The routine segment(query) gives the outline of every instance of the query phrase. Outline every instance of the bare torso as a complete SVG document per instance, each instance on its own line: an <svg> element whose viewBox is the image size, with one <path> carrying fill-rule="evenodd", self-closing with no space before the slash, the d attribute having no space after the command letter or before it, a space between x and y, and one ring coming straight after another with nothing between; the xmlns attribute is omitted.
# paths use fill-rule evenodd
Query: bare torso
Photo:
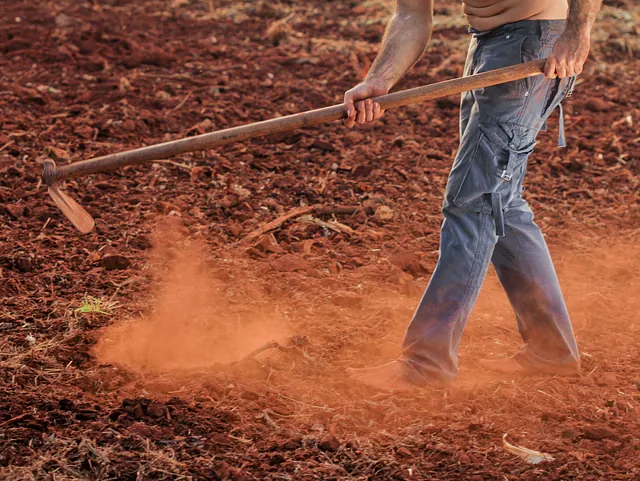
<svg viewBox="0 0 640 481"><path fill-rule="evenodd" d="M463 11L466 16L470 26L478 30L491 30L507 23L528 19L542 19L546 20L561 19L566 19L568 8L567 0L463 0Z"/></svg>

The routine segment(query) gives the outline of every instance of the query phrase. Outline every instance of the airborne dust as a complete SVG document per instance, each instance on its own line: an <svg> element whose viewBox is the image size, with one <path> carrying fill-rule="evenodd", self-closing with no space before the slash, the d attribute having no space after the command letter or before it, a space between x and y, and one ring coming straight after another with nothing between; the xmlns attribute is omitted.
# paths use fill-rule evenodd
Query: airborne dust
<svg viewBox="0 0 640 481"><path fill-rule="evenodd" d="M237 296L233 297L231 279L208 260L208 247L203 241L185 238L181 227L175 222L164 222L155 233L149 265L155 280L148 312L140 317L116 323L105 330L95 350L96 357L102 362L120 365L134 371L177 371L210 367L220 363L228 363L238 359L269 341L285 338L288 331L285 322L272 304L251 302L251 308Z"/></svg>
<svg viewBox="0 0 640 481"><path fill-rule="evenodd" d="M184 235L187 230L173 222L166 222L155 232L149 264L154 280L150 293L148 312L137 318L121 320L104 330L95 351L98 361L118 365L135 372L163 372L179 379L181 372L232 363L273 339L285 344L291 335L300 335L310 340L305 350L316 363L301 362L286 380L297 378L296 390L314 391L325 400L336 397L322 390L324 385L345 382L344 367L373 365L390 360L398 355L405 328L429 276L415 279L384 259L369 268L342 273L330 283L301 273L270 273L261 266L254 272L251 264L234 264L235 254L212 262L207 244ZM640 257L630 247L631 240L621 240L614 243L593 237L573 240L573 247L552 249L582 355L584 369L592 369L596 359L600 369L627 357L638 343L640 323L640 298L636 296ZM460 377L457 385L460 389L501 380L477 366L477 358L511 355L521 343L509 303L494 273L490 270L487 280L467 327L460 347ZM278 284L269 292L268 283Z"/></svg>

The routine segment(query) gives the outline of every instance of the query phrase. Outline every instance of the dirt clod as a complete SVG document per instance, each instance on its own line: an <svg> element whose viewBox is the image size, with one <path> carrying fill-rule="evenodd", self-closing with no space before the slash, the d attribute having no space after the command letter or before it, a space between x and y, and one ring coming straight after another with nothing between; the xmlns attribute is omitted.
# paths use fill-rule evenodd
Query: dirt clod
<svg viewBox="0 0 640 481"><path fill-rule="evenodd" d="M613 387L618 386L619 382L618 378L615 373L609 372L610 373L605 373L598 377L597 381L596 381L598 385L603 386L608 386Z"/></svg>
<svg viewBox="0 0 640 481"><path fill-rule="evenodd" d="M8 204L4 206L4 209L8 215L12 220L16 220L25 214L26 210L24 205L16 204Z"/></svg>
<svg viewBox="0 0 640 481"><path fill-rule="evenodd" d="M321 450L329 452L337 452L340 447L340 442L333 434L328 434L321 439L318 443L318 446Z"/></svg>
<svg viewBox="0 0 640 481"><path fill-rule="evenodd" d="M281 464L285 462L287 460L286 459L283 455L279 454L274 454L269 461L269 465L272 466L276 466Z"/></svg>
<svg viewBox="0 0 640 481"><path fill-rule="evenodd" d="M36 269L33 260L28 257L24 256L18 256L14 261L14 265L16 270L20 272L25 273L31 272Z"/></svg>
<svg viewBox="0 0 640 481"><path fill-rule="evenodd" d="M332 301L334 305L344 307L357 308L361 308L364 304L364 298L356 293L347 291L336 291L332 297Z"/></svg>
<svg viewBox="0 0 640 481"><path fill-rule="evenodd" d="M397 250L389 258L389 262L393 265L415 276L423 275L426 271L425 267L421 263L415 252L404 250Z"/></svg>
<svg viewBox="0 0 640 481"><path fill-rule="evenodd" d="M273 234L267 234L262 236L254 246L258 251L266 253L283 253L284 249L278 244Z"/></svg>
<svg viewBox="0 0 640 481"><path fill-rule="evenodd" d="M127 428L128 432L134 435L153 440L158 440L162 439L163 431L158 427L139 422L136 422Z"/></svg>
<svg viewBox="0 0 640 481"><path fill-rule="evenodd" d="M595 112L605 112L611 108L611 104L602 99L593 97L588 100L585 105L590 111Z"/></svg>
<svg viewBox="0 0 640 481"><path fill-rule="evenodd" d="M301 439L289 439L280 445L279 448L282 450L295 450L301 447L302 441Z"/></svg>
<svg viewBox="0 0 640 481"><path fill-rule="evenodd" d="M286 254L281 257L273 262L273 267L277 270L285 272L289 272L302 271L307 269L310 267L309 263L299 256L295 254Z"/></svg>
<svg viewBox="0 0 640 481"><path fill-rule="evenodd" d="M390 207L386 206L379 206L375 211L375 217L380 220L383 221L388 221L393 219L395 214L395 212Z"/></svg>
<svg viewBox="0 0 640 481"><path fill-rule="evenodd" d="M606 428L598 427L587 427L583 429L583 434L586 439L594 440L597 441L605 439L617 439L618 437L615 433Z"/></svg>
<svg viewBox="0 0 640 481"><path fill-rule="evenodd" d="M163 418L167 416L167 407L162 404L158 402L154 401L147 407L146 411L149 416L155 418Z"/></svg>
<svg viewBox="0 0 640 481"><path fill-rule="evenodd" d="M101 260L101 265L107 270L122 270L127 269L131 266L131 261L126 257L122 255L112 254L114 255L105 255Z"/></svg>
<svg viewBox="0 0 640 481"><path fill-rule="evenodd" d="M73 411L75 405L73 401L69 399L62 399L57 403L59 404L59 408L64 411Z"/></svg>
<svg viewBox="0 0 640 481"><path fill-rule="evenodd" d="M351 174L355 177L367 177L371 174L373 170L373 166L369 165L357 165L352 169Z"/></svg>

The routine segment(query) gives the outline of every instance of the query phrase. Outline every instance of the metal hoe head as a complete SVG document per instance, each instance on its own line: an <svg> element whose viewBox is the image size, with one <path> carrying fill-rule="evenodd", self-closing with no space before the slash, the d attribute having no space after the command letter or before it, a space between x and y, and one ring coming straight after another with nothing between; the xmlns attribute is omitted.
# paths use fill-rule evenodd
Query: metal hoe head
<svg viewBox="0 0 640 481"><path fill-rule="evenodd" d="M62 212L81 233L88 233L95 227L95 221L89 213L74 200L60 189L56 181L56 164L52 159L46 159L44 165L43 179L47 185L49 194L58 207Z"/></svg>

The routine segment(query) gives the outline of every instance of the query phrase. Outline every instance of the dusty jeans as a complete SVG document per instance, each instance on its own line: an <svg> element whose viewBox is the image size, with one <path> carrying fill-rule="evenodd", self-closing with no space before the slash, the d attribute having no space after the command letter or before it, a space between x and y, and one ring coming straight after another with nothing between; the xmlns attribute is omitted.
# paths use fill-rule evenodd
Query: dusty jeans
<svg viewBox="0 0 640 481"><path fill-rule="evenodd" d="M408 377L416 383L436 381L450 382L457 376L457 354L461 336L484 280L491 261L513 307L524 345L516 355L521 364L536 370L555 372L575 369L579 362L578 350L569 317L547 246L540 230L533 220L533 213L522 195L528 157L534 148L538 132L543 129L547 118L573 86L573 79L551 80L539 76L465 93L462 98L460 124L461 143L449 177L445 195L439 260L425 293L415 313L405 338L402 357ZM555 42L564 29L564 21L527 20L509 24L487 32L476 32L471 40L464 75L482 72L549 56Z"/></svg>

